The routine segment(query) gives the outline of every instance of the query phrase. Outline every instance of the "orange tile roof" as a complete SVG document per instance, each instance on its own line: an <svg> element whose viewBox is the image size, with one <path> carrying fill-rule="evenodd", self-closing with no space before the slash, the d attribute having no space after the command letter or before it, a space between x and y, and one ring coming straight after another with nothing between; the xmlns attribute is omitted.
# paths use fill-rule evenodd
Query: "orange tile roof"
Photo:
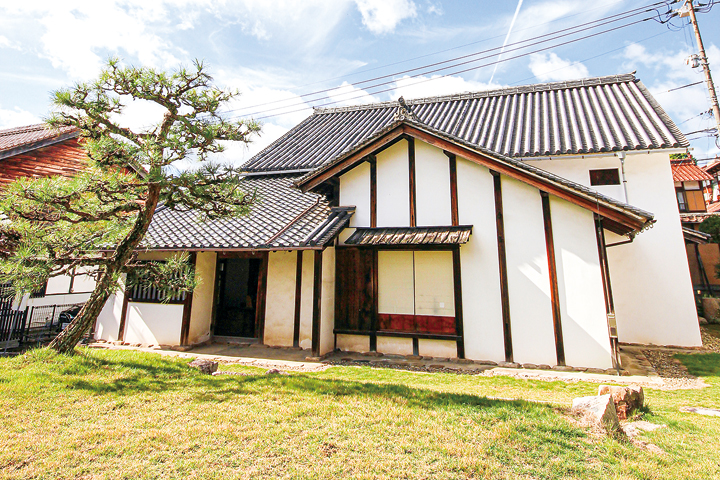
<svg viewBox="0 0 720 480"><path fill-rule="evenodd" d="M692 181L712 180L713 177L695 164L694 160L672 160L671 165L673 180L677 182Z"/></svg>
<svg viewBox="0 0 720 480"><path fill-rule="evenodd" d="M710 213L720 212L720 202L716 202L707 206L707 212Z"/></svg>

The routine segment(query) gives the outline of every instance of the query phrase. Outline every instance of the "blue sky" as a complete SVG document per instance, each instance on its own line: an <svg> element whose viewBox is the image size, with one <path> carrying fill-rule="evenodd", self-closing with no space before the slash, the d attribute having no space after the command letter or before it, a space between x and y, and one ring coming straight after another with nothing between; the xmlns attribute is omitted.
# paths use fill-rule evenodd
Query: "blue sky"
<svg viewBox="0 0 720 480"><path fill-rule="evenodd" d="M709 109L708 93L703 84L674 91L667 90L703 80L701 71L685 65L685 59L696 50L691 27L677 18L671 27L650 21L500 63L462 73L441 77L446 71L424 74L422 70L386 77L387 85L372 88L373 82L352 86L353 83L502 46L518 6L517 1L380 0L171 0L24 0L0 5L0 129L39 122L49 111L50 91L95 77L109 55L118 55L125 63L170 69L196 58L205 60L218 85L239 89L244 94L231 105L227 116L253 114L257 117L286 112L281 115L264 118L263 134L249 147L231 146L226 153L227 158L239 164L310 114L312 105L338 106L396 99L401 95L412 98L636 71L639 77L685 133L714 127L713 118L700 114ZM595 0L523 0L508 40L511 44L648 5L651 1ZM698 18L716 81L720 80L720 5ZM648 12L620 21L608 23L557 40L503 54L504 59L651 16ZM159 115L157 110L138 103L127 110L126 121L131 125L146 125ZM720 153L709 136L692 134L695 157L706 158ZM497 60L497 50L491 58L463 66L469 68ZM331 88L337 89L311 98L299 95ZM285 103L253 106L279 100Z"/></svg>

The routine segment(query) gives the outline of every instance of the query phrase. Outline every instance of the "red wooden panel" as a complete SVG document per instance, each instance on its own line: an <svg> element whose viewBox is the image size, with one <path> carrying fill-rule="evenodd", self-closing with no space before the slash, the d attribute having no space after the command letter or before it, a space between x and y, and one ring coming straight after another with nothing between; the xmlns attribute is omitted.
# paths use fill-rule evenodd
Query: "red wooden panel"
<svg viewBox="0 0 720 480"><path fill-rule="evenodd" d="M380 314L379 315L379 331L389 331L411 333L445 334L456 335L455 320L455 316L449 316L415 315L409 314Z"/></svg>

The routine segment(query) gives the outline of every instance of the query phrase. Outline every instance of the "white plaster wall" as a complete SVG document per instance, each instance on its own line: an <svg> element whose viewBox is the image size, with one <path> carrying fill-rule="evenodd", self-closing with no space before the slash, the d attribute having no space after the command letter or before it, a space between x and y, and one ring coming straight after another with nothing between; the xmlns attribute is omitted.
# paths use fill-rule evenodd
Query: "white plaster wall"
<svg viewBox="0 0 720 480"><path fill-rule="evenodd" d="M73 292L83 293L88 292L92 292L96 285L94 278L90 276L82 274L85 271L78 271L78 273L75 277L73 281Z"/></svg>
<svg viewBox="0 0 720 480"><path fill-rule="evenodd" d="M359 227L370 227L370 163L364 162L340 177L340 196L339 203L343 206L356 206L355 214L351 217L350 226Z"/></svg>
<svg viewBox="0 0 720 480"><path fill-rule="evenodd" d="M216 252L198 252L196 258L195 269L199 284L193 292L188 339L188 344L202 343L210 338L210 332L212 321L215 277L217 261L217 256Z"/></svg>
<svg viewBox="0 0 720 480"><path fill-rule="evenodd" d="M407 140L402 140L377 155L377 227L409 227L409 178L408 145Z"/></svg>
<svg viewBox="0 0 720 480"><path fill-rule="evenodd" d="M566 365L602 368L612 368L612 361L601 273L598 254L593 213L556 197L550 196L550 205L555 251L561 319Z"/></svg>
<svg viewBox="0 0 720 480"><path fill-rule="evenodd" d="M96 322L95 339L102 339L108 341L114 341L118 340L118 336L124 296L122 292L111 295L101 311Z"/></svg>
<svg viewBox="0 0 720 480"><path fill-rule="evenodd" d="M512 340L514 357L515 362L553 365L557 364L554 336L548 267L541 199L538 189L502 175L501 179L505 228L506 248Z"/></svg>
<svg viewBox="0 0 720 480"><path fill-rule="evenodd" d="M333 332L334 328L335 298L335 249L332 247L323 250L322 273L321 321L320 330L320 356L330 352L334 350L334 336Z"/></svg>
<svg viewBox="0 0 720 480"><path fill-rule="evenodd" d="M377 352L388 354L403 355L409 356L413 354L412 338L385 337L379 336L377 338Z"/></svg>
<svg viewBox="0 0 720 480"><path fill-rule="evenodd" d="M69 293L70 283L72 277L64 275L63 276L53 277L48 279L46 290L46 295L63 294Z"/></svg>
<svg viewBox="0 0 720 480"><path fill-rule="evenodd" d="M76 294L53 294L48 296L36 298L29 298L22 308L28 305L31 309L33 306L56 305L61 305L82 303L88 300L91 293L78 293Z"/></svg>
<svg viewBox="0 0 720 480"><path fill-rule="evenodd" d="M505 360L499 273L493 178L488 169L461 158L457 158L458 198L459 219L461 224L474 226L468 243L461 246L461 264L465 349L466 357L471 359L501 361Z"/></svg>
<svg viewBox="0 0 720 480"><path fill-rule="evenodd" d="M457 358L457 344L455 341L423 339L419 339L419 355L424 356L422 357L428 356L446 358Z"/></svg>
<svg viewBox="0 0 720 480"><path fill-rule="evenodd" d="M369 343L369 336L365 335L357 335L337 334L337 348L342 351L357 352L369 352L370 348Z"/></svg>
<svg viewBox="0 0 720 480"><path fill-rule="evenodd" d="M158 345L179 345L182 325L183 305L167 305L151 303L129 302L128 307L124 339L128 343L134 343Z"/></svg>
<svg viewBox="0 0 720 480"><path fill-rule="evenodd" d="M449 159L440 149L421 141L415 141L416 192L417 226L430 226L451 225L451 205Z"/></svg>
<svg viewBox="0 0 720 480"><path fill-rule="evenodd" d="M638 235L633 243L609 248L608 255L618 326L619 339L623 342L665 345L697 346L701 343L689 271L679 218L668 154L663 152L643 153L627 152L625 163L629 203L653 213L657 221L653 228ZM589 185L589 169L619 166L619 160L613 155L580 159L528 161L533 165L585 185ZM605 190L611 187L597 187L598 191L623 200L622 189L615 187L615 193ZM626 239L607 232L607 244Z"/></svg>
<svg viewBox="0 0 720 480"><path fill-rule="evenodd" d="M304 349L310 349L312 346L312 328L314 281L314 251L303 251L302 285L301 283L301 312L300 333L299 337L300 347Z"/></svg>
<svg viewBox="0 0 720 480"><path fill-rule="evenodd" d="M297 253L293 251L279 251L269 253L264 337L263 343L267 345L286 346L292 346L293 342Z"/></svg>

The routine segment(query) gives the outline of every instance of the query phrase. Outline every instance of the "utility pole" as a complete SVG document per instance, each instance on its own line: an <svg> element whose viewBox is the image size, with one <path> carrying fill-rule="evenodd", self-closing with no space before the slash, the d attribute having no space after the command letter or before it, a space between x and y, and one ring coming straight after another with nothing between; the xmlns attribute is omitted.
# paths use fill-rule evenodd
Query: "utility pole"
<svg viewBox="0 0 720 480"><path fill-rule="evenodd" d="M716 144L720 138L720 108L714 84L712 78L709 63L705 51L697 21L693 0L686 0L684 5L680 10L680 17L685 16L684 13L689 13L691 21L697 40L699 51L699 60L705 74L707 86L710 94L711 107L716 124ZM687 8L686 12L682 11Z"/></svg>

